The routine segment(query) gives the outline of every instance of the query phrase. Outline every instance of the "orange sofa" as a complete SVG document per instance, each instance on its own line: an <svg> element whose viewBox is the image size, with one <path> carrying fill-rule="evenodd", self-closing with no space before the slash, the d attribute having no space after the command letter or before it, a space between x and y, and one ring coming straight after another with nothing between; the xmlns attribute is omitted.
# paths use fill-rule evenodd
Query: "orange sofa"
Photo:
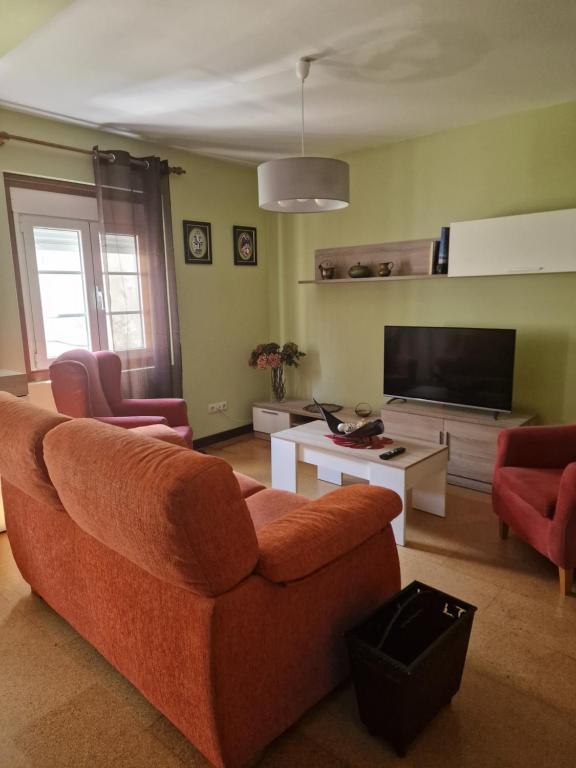
<svg viewBox="0 0 576 768"><path fill-rule="evenodd" d="M400 587L399 562L390 522L401 510L399 497L390 490L360 485L341 488L313 502L299 495L264 489L243 498L237 478L223 460L89 419L69 419L0 393L0 471L9 540L22 575L34 590L143 693L216 767L242 767L348 674L343 634Z"/></svg>

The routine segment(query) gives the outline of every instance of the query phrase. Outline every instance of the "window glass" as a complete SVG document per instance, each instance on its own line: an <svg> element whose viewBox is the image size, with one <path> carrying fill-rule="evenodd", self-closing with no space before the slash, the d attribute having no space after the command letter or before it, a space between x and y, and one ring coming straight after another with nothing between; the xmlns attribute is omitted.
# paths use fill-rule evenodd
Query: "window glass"
<svg viewBox="0 0 576 768"><path fill-rule="evenodd" d="M49 359L53 359L68 350L80 348L89 349L88 329L85 316L60 317L45 318L44 326L46 339L47 355Z"/></svg>
<svg viewBox="0 0 576 768"><path fill-rule="evenodd" d="M76 230L35 227L33 228L37 265L39 271L81 271L81 247L80 232Z"/></svg>
<svg viewBox="0 0 576 768"><path fill-rule="evenodd" d="M82 258L81 231L73 229L59 229L34 226L33 232L36 260L38 268L38 282L47 358L52 360L68 349L81 348L90 349L88 327L87 306Z"/></svg>
<svg viewBox="0 0 576 768"><path fill-rule="evenodd" d="M137 312L136 314L119 314L109 315L109 334L113 342L113 348L117 351L126 351L143 348L144 344L144 338L142 324L142 316Z"/></svg>
<svg viewBox="0 0 576 768"><path fill-rule="evenodd" d="M109 311L113 312L126 311L140 311L141 307L138 275L114 274L110 274L108 278L109 290Z"/></svg>
<svg viewBox="0 0 576 768"><path fill-rule="evenodd" d="M103 249L102 267L106 289L105 303L107 316L107 325L110 348L116 351L131 351L145 348L145 339L139 254L137 237L132 235L107 233L105 237L105 249Z"/></svg>
<svg viewBox="0 0 576 768"><path fill-rule="evenodd" d="M115 272L130 272L134 273L138 272L136 242L136 238L131 235L106 234L105 240L106 246L107 270L104 267L104 271Z"/></svg>

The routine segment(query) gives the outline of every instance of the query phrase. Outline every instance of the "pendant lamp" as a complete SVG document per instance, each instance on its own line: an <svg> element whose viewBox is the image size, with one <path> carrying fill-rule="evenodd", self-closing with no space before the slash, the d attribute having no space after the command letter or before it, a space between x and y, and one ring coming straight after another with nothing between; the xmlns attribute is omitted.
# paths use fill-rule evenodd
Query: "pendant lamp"
<svg viewBox="0 0 576 768"><path fill-rule="evenodd" d="M337 210L347 207L349 203L349 165L343 161L331 158L306 156L304 149L304 82L310 72L311 58L301 58L297 66L297 74L301 84L301 156L291 157L268 161L258 166L259 205L262 209L284 213L314 213Z"/></svg>

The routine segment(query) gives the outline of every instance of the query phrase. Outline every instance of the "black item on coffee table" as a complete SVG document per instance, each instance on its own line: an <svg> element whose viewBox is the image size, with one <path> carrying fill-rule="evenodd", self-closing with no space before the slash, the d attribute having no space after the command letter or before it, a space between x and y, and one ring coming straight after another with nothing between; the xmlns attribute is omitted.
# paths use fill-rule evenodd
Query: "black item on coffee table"
<svg viewBox="0 0 576 768"><path fill-rule="evenodd" d="M387 740L401 757L405 755L408 746L440 709L447 704L459 690L476 607L415 580L410 585L387 601L371 616L346 635L360 717L372 735Z"/></svg>
<svg viewBox="0 0 576 768"><path fill-rule="evenodd" d="M381 419L377 419L367 423L348 433L339 430L339 425L344 424L341 420L334 416L325 409L313 398L314 405L317 405L320 412L324 418L330 430L334 435L346 438L352 440L361 440L382 434L384 431L384 425Z"/></svg>

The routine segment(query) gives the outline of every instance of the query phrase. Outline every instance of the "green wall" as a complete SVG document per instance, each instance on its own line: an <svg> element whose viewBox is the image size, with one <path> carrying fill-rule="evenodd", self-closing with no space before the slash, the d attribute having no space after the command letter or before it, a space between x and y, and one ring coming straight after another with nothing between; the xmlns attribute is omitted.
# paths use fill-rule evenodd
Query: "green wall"
<svg viewBox="0 0 576 768"><path fill-rule="evenodd" d="M277 243L275 216L258 210L256 176L252 167L218 161L101 132L0 109L0 130L86 148L98 144L101 148L123 148L136 155L157 154L186 169L186 175L171 178L173 223L184 376L184 394L188 403L191 422L197 437L230 429L251 421L250 403L268 393L268 377L246 366L251 347L269 336L269 293L277 284L270 263L274 260ZM90 183L93 179L91 158L10 141L0 148L0 170ZM24 366L4 191L0 196L0 368L23 370ZM212 222L213 266L186 266L183 260L182 219L196 219ZM234 267L232 259L232 224L258 227L258 267ZM229 410L225 415L208 415L207 404L228 400Z"/></svg>
<svg viewBox="0 0 576 768"><path fill-rule="evenodd" d="M570 103L347 155L351 166L352 204L344 212L307 216L275 216L258 210L255 170L80 127L0 110L0 129L83 147L120 147L136 154L156 153L187 169L187 174L171 181L185 392L197 437L225 430L250 421L250 403L268 394L268 375L247 368L246 359L252 346L267 339L294 340L308 353L300 369L289 373L292 394L352 403L367 399L375 408L382 402L382 336L385 323L509 327L518 328L515 404L518 409L534 411L546 422L576 421L576 274L518 276L350 285L298 286L297 280L314 278L313 257L315 248L437 236L440 226L453 221L576 206L576 103ZM0 170L81 181L92 180L90 158L10 142L0 149ZM0 194L0 367L24 369L4 197ZM186 217L212 221L215 263L210 267L184 265L180 222ZM232 224L258 226L259 265L256 269L232 266ZM229 414L208 416L207 403L228 399Z"/></svg>
<svg viewBox="0 0 576 768"><path fill-rule="evenodd" d="M383 329L384 324L418 324L516 328L518 332L514 402L517 409L534 411L546 422L576 421L576 274L465 278L448 281L416 281L349 285L297 285L297 280L314 278L313 256L315 248L432 237L438 235L440 227L454 221L545 210L576 207L576 103L570 103L346 155L351 167L351 206L343 212L283 218L280 224L281 242L279 265L283 288L272 323L286 338L294 338L308 354L303 367L292 376L293 391L335 402L355 403L365 399L377 408L382 401Z"/></svg>

